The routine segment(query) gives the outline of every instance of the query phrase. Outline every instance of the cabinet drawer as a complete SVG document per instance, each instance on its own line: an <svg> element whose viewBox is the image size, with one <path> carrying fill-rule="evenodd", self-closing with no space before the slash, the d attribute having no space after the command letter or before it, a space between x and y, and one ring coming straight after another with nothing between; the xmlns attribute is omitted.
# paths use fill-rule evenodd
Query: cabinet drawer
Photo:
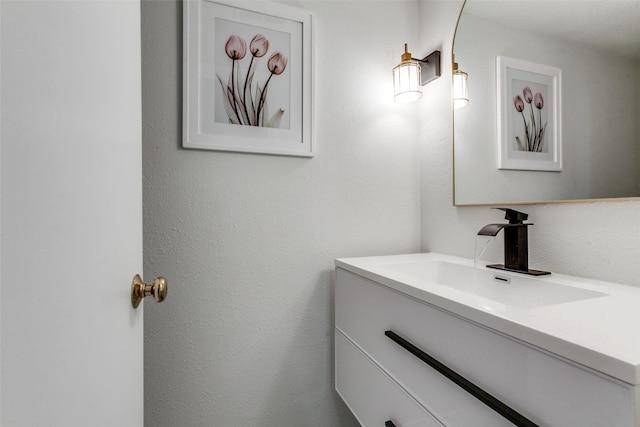
<svg viewBox="0 0 640 427"><path fill-rule="evenodd" d="M508 426L512 424L387 337L385 331L393 331L520 413L541 426L634 426L633 409L635 395L631 387L547 354L534 348L349 272L339 268L336 272L336 327L357 344L425 407L447 426L464 426L473 425Z"/></svg>
<svg viewBox="0 0 640 427"><path fill-rule="evenodd" d="M366 357L363 353L337 330L335 334L336 372L336 389L364 427L385 427L385 423L390 421L397 427L441 427L442 425L436 420L379 368Z"/></svg>

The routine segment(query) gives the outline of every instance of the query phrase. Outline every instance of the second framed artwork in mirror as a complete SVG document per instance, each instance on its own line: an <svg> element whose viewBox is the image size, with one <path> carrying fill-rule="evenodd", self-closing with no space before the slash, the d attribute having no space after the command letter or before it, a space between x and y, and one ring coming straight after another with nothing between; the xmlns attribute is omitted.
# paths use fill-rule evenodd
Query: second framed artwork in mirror
<svg viewBox="0 0 640 427"><path fill-rule="evenodd" d="M498 157L498 169L506 169L552 171L562 171L561 106L561 70L556 67L498 55L496 62L497 77Z"/></svg>

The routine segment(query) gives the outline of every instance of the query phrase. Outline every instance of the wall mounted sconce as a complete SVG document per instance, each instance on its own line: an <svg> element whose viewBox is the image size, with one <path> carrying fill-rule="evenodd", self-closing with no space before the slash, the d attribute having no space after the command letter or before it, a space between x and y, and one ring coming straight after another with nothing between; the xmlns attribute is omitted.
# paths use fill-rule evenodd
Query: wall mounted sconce
<svg viewBox="0 0 640 427"><path fill-rule="evenodd" d="M468 80L468 74L458 69L458 63L454 61L452 67L452 79L453 105L454 109L461 108L467 106L469 102L468 89L467 78Z"/></svg>
<svg viewBox="0 0 640 427"><path fill-rule="evenodd" d="M401 57L401 62L393 69L394 89L394 101L404 103L416 101L421 98L422 94L421 87L441 76L440 65L440 51L435 51L421 60L412 58L410 52L408 52L408 46L405 42L404 48L405 50Z"/></svg>

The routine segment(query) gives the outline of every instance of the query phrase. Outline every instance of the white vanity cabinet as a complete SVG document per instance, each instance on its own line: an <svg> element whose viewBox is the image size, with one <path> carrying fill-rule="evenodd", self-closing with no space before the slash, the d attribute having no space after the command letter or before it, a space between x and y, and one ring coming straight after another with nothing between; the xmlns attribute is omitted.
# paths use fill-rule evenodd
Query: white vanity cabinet
<svg viewBox="0 0 640 427"><path fill-rule="evenodd" d="M336 269L335 310L336 389L364 427L382 427L392 425L399 427L441 425L454 427L531 425L567 427L640 426L637 411L639 400L637 387L596 371L440 308L427 298L418 298L345 269L344 265ZM512 415L510 421L424 361L425 357L434 359L491 398L506 412ZM418 356L408 350L391 337L400 337L418 350Z"/></svg>
<svg viewBox="0 0 640 427"><path fill-rule="evenodd" d="M336 353L336 384L337 388L363 426L388 426L436 427L442 425L403 389L382 369L368 359L366 355L342 334L337 332L335 337Z"/></svg>

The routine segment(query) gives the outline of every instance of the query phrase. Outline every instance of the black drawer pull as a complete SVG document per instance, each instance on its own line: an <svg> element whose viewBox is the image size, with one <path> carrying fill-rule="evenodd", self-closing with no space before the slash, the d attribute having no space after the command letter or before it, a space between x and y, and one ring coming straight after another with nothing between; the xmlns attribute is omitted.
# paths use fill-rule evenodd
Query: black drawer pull
<svg viewBox="0 0 640 427"><path fill-rule="evenodd" d="M394 423L390 420L385 422L385 427L396 427Z"/></svg>
<svg viewBox="0 0 640 427"><path fill-rule="evenodd" d="M427 364L472 395L486 405L518 427L537 427L539 426L504 403L454 371L429 355L408 341L388 329L385 335Z"/></svg>

